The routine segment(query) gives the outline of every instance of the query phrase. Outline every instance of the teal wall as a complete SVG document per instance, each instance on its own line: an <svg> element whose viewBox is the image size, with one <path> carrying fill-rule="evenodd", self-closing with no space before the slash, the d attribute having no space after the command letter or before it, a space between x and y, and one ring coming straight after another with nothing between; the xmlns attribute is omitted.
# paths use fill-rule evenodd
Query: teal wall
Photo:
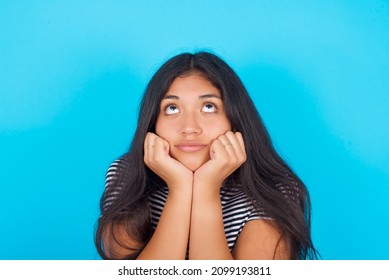
<svg viewBox="0 0 389 280"><path fill-rule="evenodd" d="M324 259L389 259L389 208L388 204L389 188L389 1L167 1L4 1L0 4L0 259L99 259L93 244L94 225L99 214L98 203L103 190L105 172L111 161L127 150L135 127L139 101L144 87L153 73L167 58L180 52L207 49L219 54L235 69L247 87L271 134L276 148L306 183L311 193L313 217L312 230L314 241Z"/></svg>

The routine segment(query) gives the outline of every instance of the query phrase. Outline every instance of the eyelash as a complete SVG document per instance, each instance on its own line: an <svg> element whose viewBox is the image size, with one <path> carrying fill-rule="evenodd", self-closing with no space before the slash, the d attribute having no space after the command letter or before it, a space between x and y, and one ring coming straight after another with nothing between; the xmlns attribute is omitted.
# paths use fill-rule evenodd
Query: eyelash
<svg viewBox="0 0 389 280"><path fill-rule="evenodd" d="M165 105L164 106L162 111L166 114L166 111L169 106L174 106L178 108L178 107L175 103L171 102L170 102Z"/></svg>
<svg viewBox="0 0 389 280"><path fill-rule="evenodd" d="M207 105L212 105L215 109L216 113L218 111L218 107L215 103L211 102L207 102L203 104L203 107Z"/></svg>
<svg viewBox="0 0 389 280"><path fill-rule="evenodd" d="M177 108L179 107L175 104L176 103L170 102L163 106L162 112L163 111L166 115L166 110L167 110L169 106L175 106ZM217 112L219 110L217 105L215 103L211 102L205 102L204 104L203 102L202 108L207 105L211 105L215 108L215 112ZM168 113L167 115L169 115Z"/></svg>

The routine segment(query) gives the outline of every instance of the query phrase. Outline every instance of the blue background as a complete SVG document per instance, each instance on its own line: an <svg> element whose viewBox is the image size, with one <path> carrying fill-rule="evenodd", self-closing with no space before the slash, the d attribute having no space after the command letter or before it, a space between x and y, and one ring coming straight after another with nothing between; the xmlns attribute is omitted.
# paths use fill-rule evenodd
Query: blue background
<svg viewBox="0 0 389 280"><path fill-rule="evenodd" d="M308 186L313 204L312 238L324 259L389 259L388 223L389 165L389 1L124 1L0 1L0 259L98 259L93 242L95 223L99 213L98 203L103 190L105 171L112 161L127 150L135 128L139 102L144 88L154 71L168 58L183 51L210 50L224 58L236 71L247 87L272 136L276 148Z"/></svg>

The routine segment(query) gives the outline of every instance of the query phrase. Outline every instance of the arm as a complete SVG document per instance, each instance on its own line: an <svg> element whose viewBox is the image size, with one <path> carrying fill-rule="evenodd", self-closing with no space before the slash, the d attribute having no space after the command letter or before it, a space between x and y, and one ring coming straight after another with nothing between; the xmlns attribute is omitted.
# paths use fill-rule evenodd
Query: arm
<svg viewBox="0 0 389 280"><path fill-rule="evenodd" d="M290 249L286 241L282 236L275 223L269 220L252 220L247 222L239 236L232 252L230 253L225 235L224 228L220 195L220 188L221 182L241 165L245 161L246 157L243 139L240 133L227 132L224 136L219 137L211 149L211 160L205 164L195 172L193 192L190 239L190 259L290 259Z"/></svg>
<svg viewBox="0 0 389 280"><path fill-rule="evenodd" d="M173 190L169 192L164 208L162 212L157 226L149 242L138 256L137 259L185 259L188 241L189 231L189 226L191 199L191 192L185 193L181 193ZM130 254L135 252L142 244L129 236L123 224L114 224L113 228L107 228L106 232L103 239L104 247L106 253L109 258L116 259L121 259ZM190 182L190 190L192 185Z"/></svg>
<svg viewBox="0 0 389 280"><path fill-rule="evenodd" d="M194 177L190 238L189 255L190 259L234 259L229 250L225 234L222 213L222 209L220 197L220 188L224 180L238 168L246 159L244 144L242 136L239 132L235 133L229 131L219 137L213 143L211 147L211 159L196 171Z"/></svg>
<svg viewBox="0 0 389 280"><path fill-rule="evenodd" d="M191 192L181 193L169 187L169 193L159 221L155 231L152 237L137 259L185 259L188 242L190 220ZM192 182L188 187L192 188Z"/></svg>
<svg viewBox="0 0 389 280"><path fill-rule="evenodd" d="M125 227L122 223L118 223L113 225L111 224L106 228L103 234L103 245L105 253L109 259L122 259L131 254L136 252L135 251L142 245L133 239L128 237Z"/></svg>
<svg viewBox="0 0 389 280"><path fill-rule="evenodd" d="M183 165L169 156L169 146L168 142L152 133L148 133L145 140L145 154L144 158L145 164L166 182L169 189L169 193L157 227L150 241L138 257L138 259L185 259L189 236L190 217L193 179L193 173Z"/></svg>
<svg viewBox="0 0 389 280"><path fill-rule="evenodd" d="M191 202L192 196L193 173L180 163L169 156L169 145L165 140L152 133L148 133L145 140L145 153L144 158L145 164L167 183L169 191L167 199L158 224L154 233L146 246L138 256L137 259L185 259L189 235ZM104 246L109 254L119 257L132 252L120 247L114 240L111 234L107 232L107 237ZM123 226L117 225L117 232L116 237L119 242L132 247L139 248L139 244L126 234Z"/></svg>
<svg viewBox="0 0 389 280"><path fill-rule="evenodd" d="M227 242L224 230L221 201L219 194L219 189L215 187L213 192L209 192L207 189L208 185L202 185L195 182L194 186L192 208L190 238L189 255L190 259L223 259L227 260L232 258Z"/></svg>
<svg viewBox="0 0 389 280"><path fill-rule="evenodd" d="M273 222L266 220L250 220L244 227L238 238L238 239L232 252L234 259L248 260L253 259L259 260L280 259L290 259L290 250L285 239L283 239L277 227Z"/></svg>

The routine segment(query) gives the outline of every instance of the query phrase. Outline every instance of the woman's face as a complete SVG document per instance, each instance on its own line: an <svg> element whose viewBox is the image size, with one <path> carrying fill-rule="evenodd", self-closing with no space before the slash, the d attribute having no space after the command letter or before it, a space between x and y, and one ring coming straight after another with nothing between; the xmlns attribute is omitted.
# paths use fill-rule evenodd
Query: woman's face
<svg viewBox="0 0 389 280"><path fill-rule="evenodd" d="M156 134L170 143L170 156L177 160L193 171L197 170L201 166L210 159L210 147L212 142L220 135L232 129L225 113L221 94L218 89L213 86L210 81L197 74L193 74L188 76L179 77L174 80L160 104L160 113L157 119L156 126Z"/></svg>

